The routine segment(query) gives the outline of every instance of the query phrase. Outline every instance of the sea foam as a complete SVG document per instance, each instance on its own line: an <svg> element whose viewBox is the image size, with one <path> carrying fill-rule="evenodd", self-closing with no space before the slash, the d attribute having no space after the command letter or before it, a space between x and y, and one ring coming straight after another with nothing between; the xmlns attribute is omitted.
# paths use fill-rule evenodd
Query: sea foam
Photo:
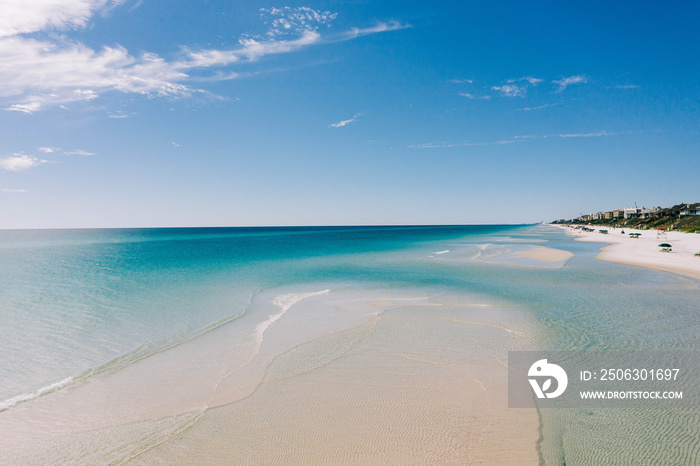
<svg viewBox="0 0 700 466"><path fill-rule="evenodd" d="M74 382L75 378L71 376L62 380L40 388L34 391L26 392L8 399L0 401L0 412L4 411L18 404L35 399L63 388Z"/></svg>
<svg viewBox="0 0 700 466"><path fill-rule="evenodd" d="M281 295L277 297L272 302L281 309L281 312L272 315L266 320L257 325L255 331L255 337L258 343L261 344L263 340L263 335L267 328L281 317L295 304L304 299L314 296L326 294L331 291L328 289L322 291L305 293L293 293Z"/></svg>

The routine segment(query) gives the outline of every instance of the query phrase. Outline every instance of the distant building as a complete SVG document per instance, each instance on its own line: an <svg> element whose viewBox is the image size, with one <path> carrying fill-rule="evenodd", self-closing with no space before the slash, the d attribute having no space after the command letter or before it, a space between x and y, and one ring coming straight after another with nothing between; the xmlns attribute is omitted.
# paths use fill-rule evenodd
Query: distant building
<svg viewBox="0 0 700 466"><path fill-rule="evenodd" d="M682 203L669 208L670 212L670 216L680 216L683 209L686 208L687 204Z"/></svg>
<svg viewBox="0 0 700 466"><path fill-rule="evenodd" d="M700 215L700 203L696 203L694 204L688 204L683 208L679 209L679 215L683 216L692 215Z"/></svg>
<svg viewBox="0 0 700 466"><path fill-rule="evenodd" d="M655 207L651 208L647 208L643 207L640 211L639 216L639 218L645 218L643 219L649 218L653 218L659 209Z"/></svg>
<svg viewBox="0 0 700 466"><path fill-rule="evenodd" d="M641 214L641 209L634 207L636 208L627 208L623 209L623 214L625 219L635 218L639 218L640 212Z"/></svg>

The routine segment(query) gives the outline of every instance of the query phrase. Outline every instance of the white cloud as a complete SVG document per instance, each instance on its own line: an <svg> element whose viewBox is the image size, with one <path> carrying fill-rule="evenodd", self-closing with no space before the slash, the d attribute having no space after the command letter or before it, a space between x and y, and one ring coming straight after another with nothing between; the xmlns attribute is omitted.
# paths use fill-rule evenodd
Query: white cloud
<svg viewBox="0 0 700 466"><path fill-rule="evenodd" d="M451 83L462 84L472 84L473 82L473 80L467 79L451 79L447 81Z"/></svg>
<svg viewBox="0 0 700 466"><path fill-rule="evenodd" d="M46 147L39 147L37 150L44 153L52 153L60 150L60 148Z"/></svg>
<svg viewBox="0 0 700 466"><path fill-rule="evenodd" d="M0 37L7 37L22 34L35 32L46 29L59 29L84 27L95 12L123 3L126 0L1 0L0 5Z"/></svg>
<svg viewBox="0 0 700 466"><path fill-rule="evenodd" d="M492 89L500 92L503 96L511 97L524 96L525 92L525 88L521 86L518 86L514 84L506 84L502 86L493 86Z"/></svg>
<svg viewBox="0 0 700 466"><path fill-rule="evenodd" d="M29 102L25 104L14 104L9 107L5 108L5 110L10 111L16 111L24 113L30 114L41 109L42 105L41 102L35 100Z"/></svg>
<svg viewBox="0 0 700 466"><path fill-rule="evenodd" d="M47 162L46 160L42 160L30 155L20 154L13 154L13 155L0 159L0 168L9 171L16 171L14 172L25 170L42 164Z"/></svg>
<svg viewBox="0 0 700 466"><path fill-rule="evenodd" d="M65 155L70 155L89 156L93 156L97 154L90 152L78 149L78 150L64 152Z"/></svg>
<svg viewBox="0 0 700 466"><path fill-rule="evenodd" d="M324 39L317 30L319 25L329 25L336 17L335 13L313 10L307 7L262 9L262 13L270 18L268 34L258 37L243 37L235 48L193 50L183 48L178 59L168 60L147 51L135 57L120 45L105 46L96 51L82 43L68 40L65 36L50 35L50 40L23 36L28 33L45 32L51 29L73 29L87 26L94 14L122 4L127 0L1 0L0 7L0 99L7 102L5 110L30 114L54 105L95 99L104 93L114 91L152 96L189 96L202 90L190 88L187 83L226 80L239 77L239 73L229 70L210 70L255 61L266 55L290 53L312 45L348 40L361 36L410 27L397 23L380 23L373 27L361 29L357 28Z"/></svg>
<svg viewBox="0 0 700 466"><path fill-rule="evenodd" d="M342 34L339 40L348 40L372 34L404 29L412 27L410 24L402 24L395 21L388 23L378 23L376 26L367 28L354 28Z"/></svg>
<svg viewBox="0 0 700 466"><path fill-rule="evenodd" d="M561 92L569 86L575 84L581 84L589 82L589 78L584 75L578 75L551 81L555 84L559 85L558 92Z"/></svg>
<svg viewBox="0 0 700 466"><path fill-rule="evenodd" d="M515 79L511 79L506 82L511 83L519 82L526 81L531 85L534 86L544 81L542 79L536 78L529 76L528 77L524 77Z"/></svg>
<svg viewBox="0 0 700 466"><path fill-rule="evenodd" d="M613 86L617 89L626 89L624 90L632 89L636 89L640 87L639 85L632 84L628 84L626 85L619 85Z"/></svg>
<svg viewBox="0 0 700 466"><path fill-rule="evenodd" d="M356 121L357 121L358 118L362 116L362 114L357 114L351 118L347 120L343 120L337 123L331 124L327 126L329 127L337 128L345 126Z"/></svg>
<svg viewBox="0 0 700 466"><path fill-rule="evenodd" d="M6 109L28 113L36 112L48 105L95 99L102 92L113 90L129 93L160 95L185 95L191 90L176 82L185 79L187 75L153 54L144 54L139 58L133 57L122 47L104 47L99 53L78 43L59 44L16 37L0 40L0 62L4 64L0 69L0 97L10 97L24 99Z"/></svg>
<svg viewBox="0 0 700 466"><path fill-rule="evenodd" d="M333 13L329 11L324 11L314 10L308 7L300 7L294 8L290 7L276 8L260 8L261 16L265 19L270 19L265 23L270 25L270 29L265 34L272 39L290 33L296 33L306 30L316 30L319 25L328 25L337 17L337 13Z"/></svg>
<svg viewBox="0 0 700 466"><path fill-rule="evenodd" d="M16 189L4 188L3 191L5 193L23 193L28 191L25 189Z"/></svg>
<svg viewBox="0 0 700 466"><path fill-rule="evenodd" d="M471 94L467 93L460 93L459 95L466 98L471 99L469 100L478 99L489 100L490 98L490 96L475 96Z"/></svg>
<svg viewBox="0 0 700 466"><path fill-rule="evenodd" d="M526 111L540 110L542 109L557 106L561 105L559 103L555 103L553 104L546 104L535 107L528 107L517 110Z"/></svg>

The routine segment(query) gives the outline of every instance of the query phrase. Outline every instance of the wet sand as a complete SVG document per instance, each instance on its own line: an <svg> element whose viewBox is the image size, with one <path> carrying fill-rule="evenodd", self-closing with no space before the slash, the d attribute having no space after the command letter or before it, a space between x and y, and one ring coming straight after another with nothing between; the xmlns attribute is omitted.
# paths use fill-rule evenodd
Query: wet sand
<svg viewBox="0 0 700 466"><path fill-rule="evenodd" d="M527 346L533 336L507 311L462 303L457 298L389 310L363 326L309 342L279 356L267 369L263 383L246 399L207 411L194 426L135 458L137 464L172 464L186 462L201 464L225 464L232 459L248 464L537 464L538 417L534 410L507 409L507 349Z"/></svg>
<svg viewBox="0 0 700 466"><path fill-rule="evenodd" d="M534 325L520 309L509 309L474 297L429 295L406 291L401 295L357 289L279 295L264 293L259 300L277 305L259 304L256 311L193 340L118 370L17 406L0 416L0 425L13 426L2 438L0 459L10 464L80 463L85 464L329 464L532 464L537 463L538 414L533 410L507 409L507 351L528 349L537 337ZM280 314L290 296L294 302ZM247 341L240 335L258 335Z"/></svg>

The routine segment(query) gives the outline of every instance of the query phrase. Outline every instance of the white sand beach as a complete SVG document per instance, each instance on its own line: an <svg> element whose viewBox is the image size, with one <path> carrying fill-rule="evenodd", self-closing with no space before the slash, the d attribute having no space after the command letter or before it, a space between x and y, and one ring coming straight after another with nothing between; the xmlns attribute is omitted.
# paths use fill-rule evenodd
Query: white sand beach
<svg viewBox="0 0 700 466"><path fill-rule="evenodd" d="M570 252L541 246L533 246L531 250L519 253L521 256L546 262L557 262L566 261L575 255Z"/></svg>
<svg viewBox="0 0 700 466"><path fill-rule="evenodd" d="M602 249L597 258L606 261L653 268L700 278L700 256L694 255L700 251L700 234L694 234L679 232L665 232L661 234L655 230L642 230L601 227L596 227L594 232L588 232L561 225L566 231L580 241L610 243ZM659 244L667 243L672 246L670 252L663 252ZM640 233L638 238L630 237L630 233ZM600 234L600 229L607 229L609 234Z"/></svg>

